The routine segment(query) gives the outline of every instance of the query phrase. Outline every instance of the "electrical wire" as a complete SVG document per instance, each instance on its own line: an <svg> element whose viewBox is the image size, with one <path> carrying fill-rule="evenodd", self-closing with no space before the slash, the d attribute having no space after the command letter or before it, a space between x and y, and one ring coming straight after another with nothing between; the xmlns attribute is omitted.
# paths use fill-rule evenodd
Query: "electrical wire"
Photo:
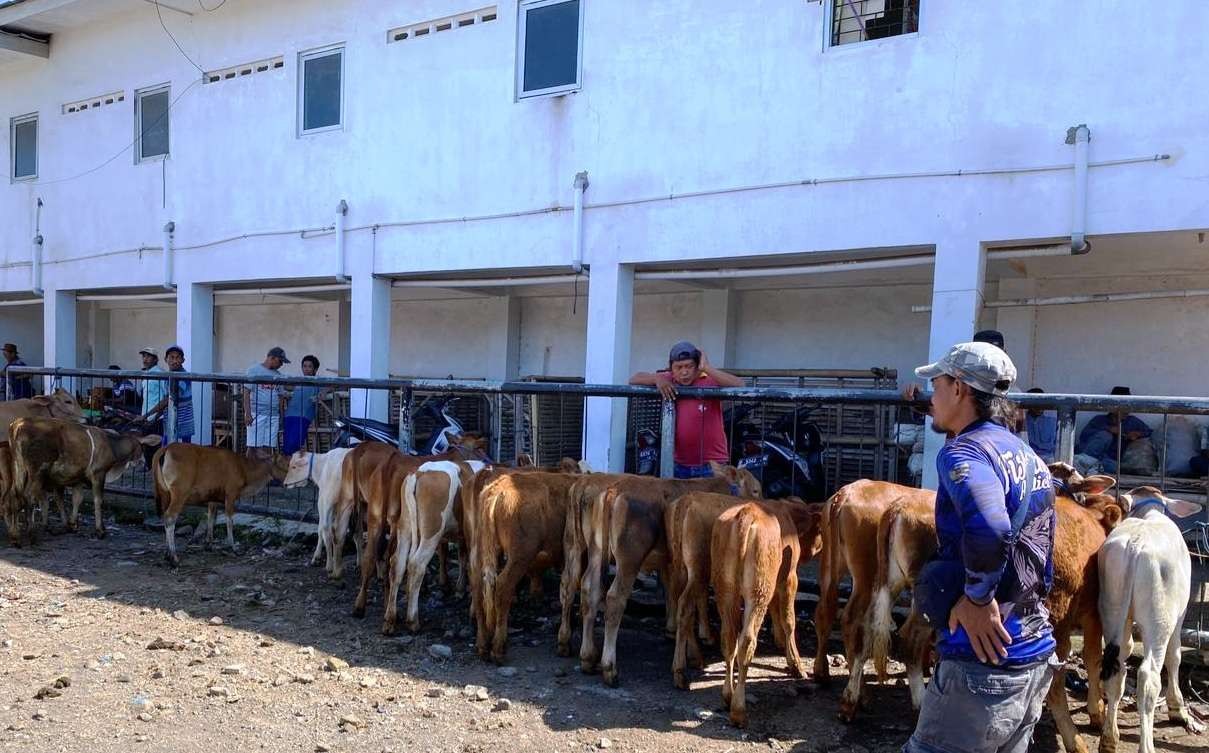
<svg viewBox="0 0 1209 753"><path fill-rule="evenodd" d="M213 8L206 7L202 0L198 0L198 5L205 11L209 13L214 12L218 10L225 5L226 0L222 0L218 5Z"/></svg>
<svg viewBox="0 0 1209 753"><path fill-rule="evenodd" d="M176 39L168 29L162 16L161 7L158 0L152 0L157 12L157 17L162 28L184 58L201 73L205 75L205 70L194 61L183 49Z"/></svg>

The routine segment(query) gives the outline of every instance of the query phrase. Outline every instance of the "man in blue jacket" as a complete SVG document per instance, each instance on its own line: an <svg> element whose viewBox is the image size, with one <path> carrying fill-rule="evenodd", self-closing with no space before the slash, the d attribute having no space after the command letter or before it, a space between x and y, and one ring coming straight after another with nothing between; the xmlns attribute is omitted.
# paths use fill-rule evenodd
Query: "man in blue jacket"
<svg viewBox="0 0 1209 753"><path fill-rule="evenodd" d="M1025 753L1053 675L1055 643L1043 600L1052 586L1055 521L1053 484L1048 469L1029 446L1007 428L1016 412L1005 397L1017 374L1005 351L983 342L957 344L938 362L916 369L916 375L931 382L933 430L952 435L936 459L940 482L936 504L937 558L964 572L963 592L949 608L947 624L937 625L940 662L929 685L914 734L904 747L905 753Z"/></svg>

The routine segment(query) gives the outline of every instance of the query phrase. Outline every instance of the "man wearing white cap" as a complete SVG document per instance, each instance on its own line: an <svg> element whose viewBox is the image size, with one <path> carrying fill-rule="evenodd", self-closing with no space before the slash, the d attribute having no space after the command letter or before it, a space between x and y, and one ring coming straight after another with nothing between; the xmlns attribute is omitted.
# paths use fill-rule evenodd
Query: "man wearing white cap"
<svg viewBox="0 0 1209 753"><path fill-rule="evenodd" d="M147 379L140 380L136 386L142 396L142 405L141 412L144 419L150 419L157 411L157 406L167 398L167 380ZM142 348L139 352L143 366L142 371L150 373L164 373L165 369L159 365L158 350L152 346ZM162 416L158 416L155 420L147 424L147 430L151 433L162 434Z"/></svg>
<svg viewBox="0 0 1209 753"><path fill-rule="evenodd" d="M923 702L917 726L903 753L1026 753L1052 677L1056 647L1044 602L1052 584L1054 535L1056 526L1052 480L1044 462L1008 428L1016 411L1005 398L1016 377L1016 369L1004 350L985 342L956 344L938 362L916 369L916 375L931 382L933 430L951 436L936 459L940 482L936 502L937 555L920 572L914 590L916 610L938 630L937 651L941 659Z"/></svg>

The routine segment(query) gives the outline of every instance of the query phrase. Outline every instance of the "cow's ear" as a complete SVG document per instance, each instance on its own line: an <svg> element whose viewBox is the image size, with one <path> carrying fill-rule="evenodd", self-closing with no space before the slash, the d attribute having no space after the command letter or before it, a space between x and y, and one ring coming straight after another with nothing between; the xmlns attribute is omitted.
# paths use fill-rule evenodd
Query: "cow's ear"
<svg viewBox="0 0 1209 753"><path fill-rule="evenodd" d="M1164 500L1166 502L1168 511L1173 515L1180 518L1188 517L1198 513L1204 508L1201 504L1176 498L1165 497Z"/></svg>
<svg viewBox="0 0 1209 753"><path fill-rule="evenodd" d="M1077 491L1088 494L1098 494L1103 493L1115 486L1116 482L1113 477L1104 475L1094 475L1083 478L1079 483Z"/></svg>
<svg viewBox="0 0 1209 753"><path fill-rule="evenodd" d="M733 484L738 479L737 468L714 461L710 461L709 465L714 476L721 478L725 478Z"/></svg>
<svg viewBox="0 0 1209 753"><path fill-rule="evenodd" d="M1121 507L1114 503L1103 506L1100 511L1105 523L1105 527L1110 530L1116 526L1123 518L1124 512Z"/></svg>
<svg viewBox="0 0 1209 753"><path fill-rule="evenodd" d="M51 400L48 396L41 395L30 398L35 404L45 407L51 405Z"/></svg>
<svg viewBox="0 0 1209 753"><path fill-rule="evenodd" d="M159 446L162 441L162 437L159 435L147 435L139 438L139 443L146 446Z"/></svg>

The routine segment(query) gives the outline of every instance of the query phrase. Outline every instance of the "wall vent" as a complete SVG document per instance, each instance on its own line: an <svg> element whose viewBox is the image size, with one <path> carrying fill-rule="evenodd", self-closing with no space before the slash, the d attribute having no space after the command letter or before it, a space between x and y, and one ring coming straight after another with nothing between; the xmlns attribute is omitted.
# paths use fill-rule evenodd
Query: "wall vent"
<svg viewBox="0 0 1209 753"><path fill-rule="evenodd" d="M498 15L496 5L472 11L391 29L387 35L387 43L408 41L443 32L460 29L497 20Z"/></svg>
<svg viewBox="0 0 1209 753"><path fill-rule="evenodd" d="M119 91L68 103L62 105L61 110L62 114L74 114L115 104L124 101L125 97L123 91Z"/></svg>
<svg viewBox="0 0 1209 753"><path fill-rule="evenodd" d="M247 63L213 71L205 72L202 83L212 84L272 71L284 67L283 57L278 57Z"/></svg>

